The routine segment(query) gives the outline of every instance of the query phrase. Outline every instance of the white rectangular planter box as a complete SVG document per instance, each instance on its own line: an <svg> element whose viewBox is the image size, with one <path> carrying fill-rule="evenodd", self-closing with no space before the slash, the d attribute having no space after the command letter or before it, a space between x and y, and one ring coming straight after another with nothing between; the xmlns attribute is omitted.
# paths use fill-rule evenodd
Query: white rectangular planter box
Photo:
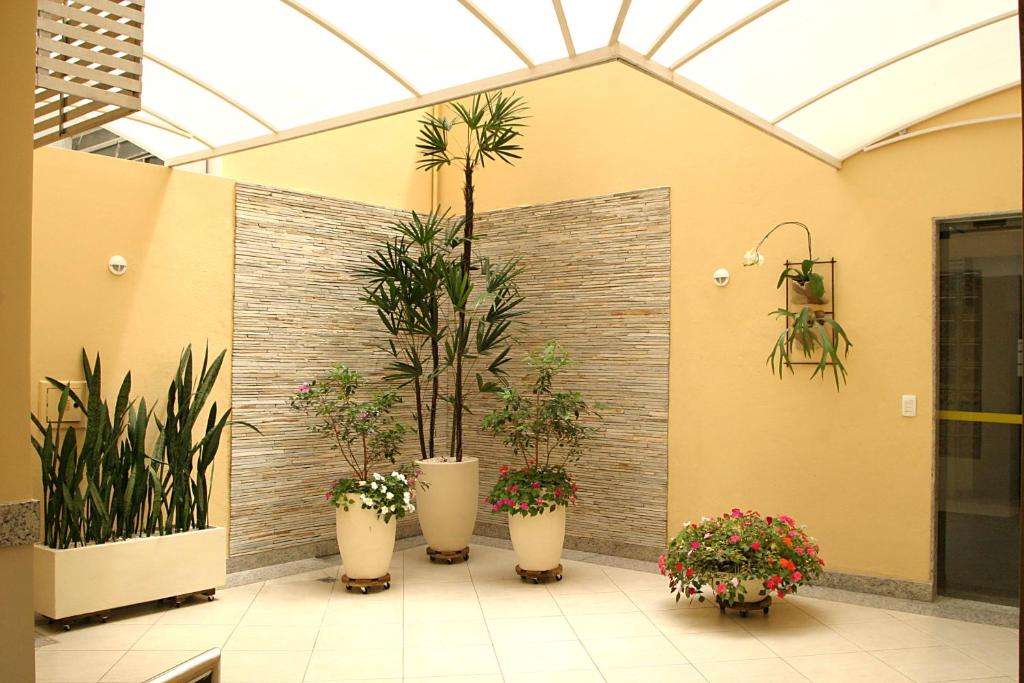
<svg viewBox="0 0 1024 683"><path fill-rule="evenodd" d="M224 584L226 577L226 531L222 528L212 527L207 529L57 550L38 544L34 546L34 611L52 619L61 619L104 611L115 608L213 589Z"/></svg>

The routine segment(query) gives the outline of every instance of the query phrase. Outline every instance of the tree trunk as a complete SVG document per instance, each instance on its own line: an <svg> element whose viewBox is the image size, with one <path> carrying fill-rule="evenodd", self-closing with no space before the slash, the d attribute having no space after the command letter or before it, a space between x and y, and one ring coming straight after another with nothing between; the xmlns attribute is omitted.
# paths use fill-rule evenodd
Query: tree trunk
<svg viewBox="0 0 1024 683"><path fill-rule="evenodd" d="M438 375L439 361L439 345L438 341L435 337L431 342L432 366L432 375L430 405L429 428L429 449L425 457L433 458L435 454L436 414L439 391L439 379Z"/></svg>
<svg viewBox="0 0 1024 683"><path fill-rule="evenodd" d="M474 201L473 168L472 163L467 161L464 170L464 235L462 265L463 274L468 278L471 270L472 244L474 221ZM464 393L463 362L464 348L456 352L456 366L453 426L453 437L454 455L456 462L461 462L463 458L463 431ZM459 334L462 333L465 323L465 309L459 311L458 318ZM468 336L464 344L469 345Z"/></svg>
<svg viewBox="0 0 1024 683"><path fill-rule="evenodd" d="M418 375L414 381L414 388L416 404L416 415L420 448L421 450L421 458L427 458L427 453L424 432L423 409L421 390L421 384Z"/></svg>

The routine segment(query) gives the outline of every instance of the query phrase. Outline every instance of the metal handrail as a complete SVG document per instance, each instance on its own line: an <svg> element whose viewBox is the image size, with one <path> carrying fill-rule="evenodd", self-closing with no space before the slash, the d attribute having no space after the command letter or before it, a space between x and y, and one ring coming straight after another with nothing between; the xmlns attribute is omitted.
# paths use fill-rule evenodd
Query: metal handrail
<svg viewBox="0 0 1024 683"><path fill-rule="evenodd" d="M145 683L220 683L220 664L221 652L219 648L213 648L168 670L150 679Z"/></svg>

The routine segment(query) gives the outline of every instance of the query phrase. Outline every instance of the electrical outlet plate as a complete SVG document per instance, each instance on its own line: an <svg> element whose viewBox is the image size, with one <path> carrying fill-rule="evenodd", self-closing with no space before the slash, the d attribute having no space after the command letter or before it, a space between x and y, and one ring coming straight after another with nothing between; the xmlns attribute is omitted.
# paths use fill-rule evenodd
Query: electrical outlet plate
<svg viewBox="0 0 1024 683"><path fill-rule="evenodd" d="M57 423L59 402L62 392L46 380L40 380L38 395L38 416L43 416L44 422L52 424ZM75 406L70 400L65 410L63 422L75 425L84 422L84 415L81 409ZM67 383L83 402L87 400L86 382L80 381L67 381Z"/></svg>
<svg viewBox="0 0 1024 683"><path fill-rule="evenodd" d="M916 395L902 395L901 400L901 415L907 417L912 417L916 416L916 403L917 399Z"/></svg>

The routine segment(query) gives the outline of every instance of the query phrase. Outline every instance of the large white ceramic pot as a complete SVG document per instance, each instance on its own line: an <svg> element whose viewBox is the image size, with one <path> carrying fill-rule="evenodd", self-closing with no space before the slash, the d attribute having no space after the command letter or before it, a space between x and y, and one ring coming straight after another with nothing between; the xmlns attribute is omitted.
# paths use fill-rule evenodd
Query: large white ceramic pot
<svg viewBox="0 0 1024 683"><path fill-rule="evenodd" d="M547 510L535 516L527 516L509 513L509 528L511 541L517 557L520 569L527 571L545 571L555 569L559 566L565 536L566 518L566 506L558 506L554 512Z"/></svg>
<svg viewBox="0 0 1024 683"><path fill-rule="evenodd" d="M739 582L745 589L745 594L744 601L747 603L756 603L764 599L767 594L764 585L764 581L759 579L746 579Z"/></svg>
<svg viewBox="0 0 1024 683"><path fill-rule="evenodd" d="M348 510L341 507L337 508L336 525L337 538L345 575L351 579L376 579L386 575L392 558L396 536L396 520L393 516L387 523L373 509L363 509L358 499L351 499Z"/></svg>
<svg viewBox="0 0 1024 683"><path fill-rule="evenodd" d="M422 532L430 549L439 552L455 552L467 549L475 526L479 493L479 461L475 458L466 457L460 462L435 458L419 460L417 464L421 472L417 481L416 507Z"/></svg>

